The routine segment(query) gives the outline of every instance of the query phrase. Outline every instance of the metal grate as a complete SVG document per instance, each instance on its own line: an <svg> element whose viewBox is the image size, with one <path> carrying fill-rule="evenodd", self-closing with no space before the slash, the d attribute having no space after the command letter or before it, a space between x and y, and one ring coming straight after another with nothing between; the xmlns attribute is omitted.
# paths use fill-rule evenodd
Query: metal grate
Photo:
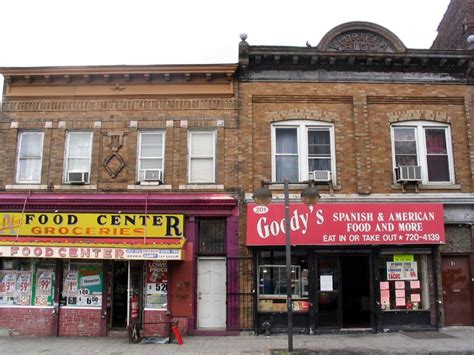
<svg viewBox="0 0 474 355"><path fill-rule="evenodd" d="M227 297L228 321L227 330L253 330L255 317L254 312L253 274L253 258L249 256L247 257L229 257L227 260L227 273L228 277L227 284Z"/></svg>

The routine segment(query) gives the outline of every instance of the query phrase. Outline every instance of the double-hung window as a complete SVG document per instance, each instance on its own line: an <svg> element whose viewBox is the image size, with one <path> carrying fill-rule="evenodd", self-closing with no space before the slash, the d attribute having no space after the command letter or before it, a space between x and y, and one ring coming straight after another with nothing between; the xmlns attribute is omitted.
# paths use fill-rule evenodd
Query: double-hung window
<svg viewBox="0 0 474 355"><path fill-rule="evenodd" d="M17 167L16 178L16 183L30 183L39 184L41 180L42 160L43 149L44 133L42 132L24 131L26 132L20 132L18 139Z"/></svg>
<svg viewBox="0 0 474 355"><path fill-rule="evenodd" d="M215 131L190 131L188 136L189 176L188 174L189 183L215 183Z"/></svg>
<svg viewBox="0 0 474 355"><path fill-rule="evenodd" d="M448 125L439 123L418 121L416 122L405 122L392 125L392 139L393 161L394 167L415 166L420 166L422 183L454 183L453 165L450 128Z"/></svg>
<svg viewBox="0 0 474 355"><path fill-rule="evenodd" d="M139 133L138 164L138 177L139 181L157 181L162 182L164 178L164 157L165 137L165 133L161 131L145 131Z"/></svg>
<svg viewBox="0 0 474 355"><path fill-rule="evenodd" d="M286 177L291 182L307 181L313 172L324 172L330 176L333 183L335 183L335 158L334 135L333 125L311 121L290 121L277 123L272 126L272 181L283 181Z"/></svg>
<svg viewBox="0 0 474 355"><path fill-rule="evenodd" d="M92 140L93 136L92 132L67 132L66 147L65 172L65 183L89 183L90 179L91 160L92 148Z"/></svg>

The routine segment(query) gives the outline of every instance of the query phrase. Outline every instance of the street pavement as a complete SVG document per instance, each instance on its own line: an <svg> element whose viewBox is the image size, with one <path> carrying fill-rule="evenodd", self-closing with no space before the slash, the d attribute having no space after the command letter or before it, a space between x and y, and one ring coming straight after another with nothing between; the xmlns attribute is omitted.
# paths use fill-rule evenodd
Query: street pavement
<svg viewBox="0 0 474 355"><path fill-rule="evenodd" d="M41 337L14 337L4 336L0 337L0 354L4 355L9 354L21 355L26 354L107 354L111 355L140 354L187 354L212 355L216 354L277 355L284 355L288 344L286 335L257 336L244 334L240 336L214 337L202 336L190 336L184 337L184 344L129 344L126 335L103 338L90 338L68 337L51 338ZM474 354L474 327L447 327L438 332L432 332L361 334L315 335L294 335L294 354L325 354L329 355L350 354Z"/></svg>

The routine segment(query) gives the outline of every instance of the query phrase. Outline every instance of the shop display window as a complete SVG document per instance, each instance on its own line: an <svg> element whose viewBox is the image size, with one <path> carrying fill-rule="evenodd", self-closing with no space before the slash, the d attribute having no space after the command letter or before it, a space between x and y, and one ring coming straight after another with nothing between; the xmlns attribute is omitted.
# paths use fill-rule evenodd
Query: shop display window
<svg viewBox="0 0 474 355"><path fill-rule="evenodd" d="M258 271L258 278L259 282L258 289L258 295L259 299L258 306L259 311L264 312L287 312L287 307L286 303L287 291L286 261L284 252L269 252L260 252ZM308 287L308 272L306 255L296 255L293 252L291 271L291 286L293 305L293 311L305 312L309 310Z"/></svg>
<svg viewBox="0 0 474 355"><path fill-rule="evenodd" d="M427 268L427 256L415 254L396 254L392 255L381 255L380 260L380 300L382 311L413 310L425 310L429 309L428 275Z"/></svg>
<svg viewBox="0 0 474 355"><path fill-rule="evenodd" d="M146 280L146 308L151 309L167 309L167 295L168 283L167 285L168 276L167 261L147 261Z"/></svg>
<svg viewBox="0 0 474 355"><path fill-rule="evenodd" d="M0 271L0 305L17 306L52 306L53 302L55 275L55 262L31 259L2 259Z"/></svg>
<svg viewBox="0 0 474 355"><path fill-rule="evenodd" d="M61 297L61 304L73 307L102 307L103 278L103 268L101 263L94 263L78 261L65 263L63 285Z"/></svg>

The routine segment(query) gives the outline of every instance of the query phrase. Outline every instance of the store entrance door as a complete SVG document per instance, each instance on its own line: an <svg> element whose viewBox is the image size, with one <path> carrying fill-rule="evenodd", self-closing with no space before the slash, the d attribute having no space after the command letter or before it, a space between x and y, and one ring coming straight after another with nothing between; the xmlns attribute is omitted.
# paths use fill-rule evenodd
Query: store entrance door
<svg viewBox="0 0 474 355"><path fill-rule="evenodd" d="M369 257L366 255L342 255L340 256L321 256L317 257L317 270L318 280L317 297L318 309L316 314L318 327L323 328L342 329L367 328L371 328L370 311L370 276Z"/></svg>
<svg viewBox="0 0 474 355"><path fill-rule="evenodd" d="M114 262L113 265L112 290L112 329L125 328L127 324L127 299L128 277L128 262Z"/></svg>
<svg viewBox="0 0 474 355"><path fill-rule="evenodd" d="M473 311L471 303L471 288L470 290L471 279L469 267L469 256L442 256L442 276L443 298L445 317L445 325L454 325L465 326L473 324L472 313Z"/></svg>

